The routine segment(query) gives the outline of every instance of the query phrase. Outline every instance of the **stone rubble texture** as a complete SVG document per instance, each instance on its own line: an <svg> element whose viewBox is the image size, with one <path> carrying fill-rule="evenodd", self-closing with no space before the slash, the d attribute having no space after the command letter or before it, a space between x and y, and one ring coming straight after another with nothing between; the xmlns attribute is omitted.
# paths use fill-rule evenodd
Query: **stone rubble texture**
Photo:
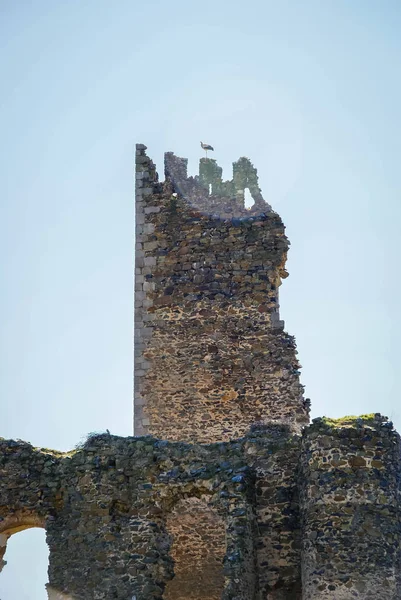
<svg viewBox="0 0 401 600"><path fill-rule="evenodd" d="M85 443L70 453L34 448L28 442L0 439L0 571L3 566L8 538L29 527L45 528L49 552L48 600L306 600L401 599L400 437L387 419L379 414L333 420L319 417L309 425L309 400L304 400L294 339L286 333L279 315L278 289L284 276L288 242L281 219L262 198L255 167L245 157L233 164L233 180L223 182L221 168L212 159L201 159L199 176L187 178L187 161L168 152L165 156L165 181L160 183L145 146L138 144L136 154L135 393L135 437L123 438L108 434L90 435ZM248 187L255 203L249 210L244 207L244 190Z"/></svg>
<svg viewBox="0 0 401 600"><path fill-rule="evenodd" d="M296 431L309 422L309 407L303 396L294 338L285 333L279 315L278 291L282 278L287 276L285 262L289 244L280 218L262 198L256 171L248 159L243 158L233 164L233 181L221 182L221 170L212 159L201 159L199 178L187 178L187 161L170 152L165 154L165 182L160 185L153 163L145 154L145 147L138 145L136 159L136 220L137 226L135 292L135 432L169 439L203 442L226 441L243 436L252 423L279 419L288 421ZM244 204L244 190L248 186L255 203L249 211Z"/></svg>

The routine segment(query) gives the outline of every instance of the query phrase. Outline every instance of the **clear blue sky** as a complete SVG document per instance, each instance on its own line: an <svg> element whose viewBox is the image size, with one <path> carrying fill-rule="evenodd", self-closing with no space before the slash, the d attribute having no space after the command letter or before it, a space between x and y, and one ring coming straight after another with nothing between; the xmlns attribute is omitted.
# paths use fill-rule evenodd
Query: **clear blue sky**
<svg viewBox="0 0 401 600"><path fill-rule="evenodd" d="M231 177L231 162L245 154L258 167L263 195L283 217L292 244L288 264L290 275L281 288L281 311L288 331L297 337L306 395L312 399L313 415L339 415L377 411L390 415L401 430L399 391L400 336L401 156L401 6L398 0L307 0L191 1L84 0L56 1L0 0L0 194L1 328L0 392L3 405L0 436L27 440L36 445L68 450L89 432L108 428L117 435L132 434L132 367L134 223L133 150L135 142L145 142L161 173L163 152L171 150L190 159L190 169L194 174L200 154L199 139L211 143L227 178ZM13 536L6 557L9 563L0 576L0 600L45 600L46 559L43 531L33 530Z"/></svg>

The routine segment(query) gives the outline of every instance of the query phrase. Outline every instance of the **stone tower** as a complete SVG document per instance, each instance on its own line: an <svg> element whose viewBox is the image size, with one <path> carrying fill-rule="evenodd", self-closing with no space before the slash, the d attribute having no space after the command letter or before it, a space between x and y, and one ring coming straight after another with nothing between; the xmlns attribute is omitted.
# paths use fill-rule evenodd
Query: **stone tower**
<svg viewBox="0 0 401 600"><path fill-rule="evenodd" d="M279 314L278 289L285 272L287 241L281 219L262 198L255 168L244 157L233 165L233 180L223 182L221 170L214 160L201 159L198 177L187 177L187 161L167 152L165 159L165 181L161 184L144 145L136 146L136 224L137 230L135 316L135 438L95 433L73 451L65 453L32 447L28 442L0 439L0 571L5 566L7 541L12 535L31 527L44 527L49 548L48 599L55 600L401 600L400 438L386 417L376 414L334 420L321 417L308 424L309 402L303 399L293 338L285 333ZM249 210L244 208L244 190L248 188L255 202Z"/></svg>
<svg viewBox="0 0 401 600"><path fill-rule="evenodd" d="M279 420L290 423L293 430L297 431L308 422L308 406L303 397L294 339L285 332L279 314L278 292L282 278L286 277L285 262L289 244L280 218L263 199L258 183L257 171L247 158L242 158L233 164L233 180L223 182L221 169L213 159L200 159L199 177L187 177L187 161L170 152L165 154L165 182L160 184L153 163L147 156L143 145L136 145L136 243L135 286L135 363L134 428L137 435L148 433L167 439L206 442L224 441L240 437L254 424ZM248 187L255 204L250 209L245 208L244 191Z"/></svg>

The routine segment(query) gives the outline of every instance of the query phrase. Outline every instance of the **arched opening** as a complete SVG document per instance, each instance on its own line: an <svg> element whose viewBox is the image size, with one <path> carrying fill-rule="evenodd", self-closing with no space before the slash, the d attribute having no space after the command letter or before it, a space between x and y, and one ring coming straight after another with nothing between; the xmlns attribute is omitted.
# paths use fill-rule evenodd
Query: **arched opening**
<svg viewBox="0 0 401 600"><path fill-rule="evenodd" d="M2 567L0 575L0 600L48 600L48 595L45 586L48 580L48 573L49 551L46 541L44 529L38 525L31 525L25 526L21 525L0 533L0 541L1 551L4 551Z"/></svg>
<svg viewBox="0 0 401 600"><path fill-rule="evenodd" d="M250 209L254 204L255 203L250 191L248 188L245 188L244 191L244 202L245 208Z"/></svg>
<svg viewBox="0 0 401 600"><path fill-rule="evenodd" d="M164 595L165 600L220 600L224 589L223 559L226 552L226 542L225 525L223 520L214 509L207 505L206 501L195 498L189 498L179 502L168 518L166 523L167 531L172 537L171 555L174 561L174 578L167 584Z"/></svg>

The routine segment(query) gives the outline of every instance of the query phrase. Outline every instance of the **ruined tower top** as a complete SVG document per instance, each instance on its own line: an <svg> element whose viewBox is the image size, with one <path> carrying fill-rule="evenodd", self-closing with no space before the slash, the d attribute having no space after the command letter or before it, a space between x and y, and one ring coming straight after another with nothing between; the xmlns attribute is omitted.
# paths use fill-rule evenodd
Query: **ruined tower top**
<svg viewBox="0 0 401 600"><path fill-rule="evenodd" d="M160 183L153 163L147 155L145 146L137 144L136 157L135 365L135 435L150 433L165 439L206 442L223 441L240 437L255 423L279 420L289 422L295 431L308 421L308 405L304 400L293 338L284 332L279 313L278 289L287 273L285 267L288 244L281 219L262 197L256 169L246 157L233 163L233 179L222 181L222 170L214 159L200 158L198 177L187 177L187 161L169 152L165 154L165 181ZM247 187L255 203L249 209L245 207L244 192Z"/></svg>

